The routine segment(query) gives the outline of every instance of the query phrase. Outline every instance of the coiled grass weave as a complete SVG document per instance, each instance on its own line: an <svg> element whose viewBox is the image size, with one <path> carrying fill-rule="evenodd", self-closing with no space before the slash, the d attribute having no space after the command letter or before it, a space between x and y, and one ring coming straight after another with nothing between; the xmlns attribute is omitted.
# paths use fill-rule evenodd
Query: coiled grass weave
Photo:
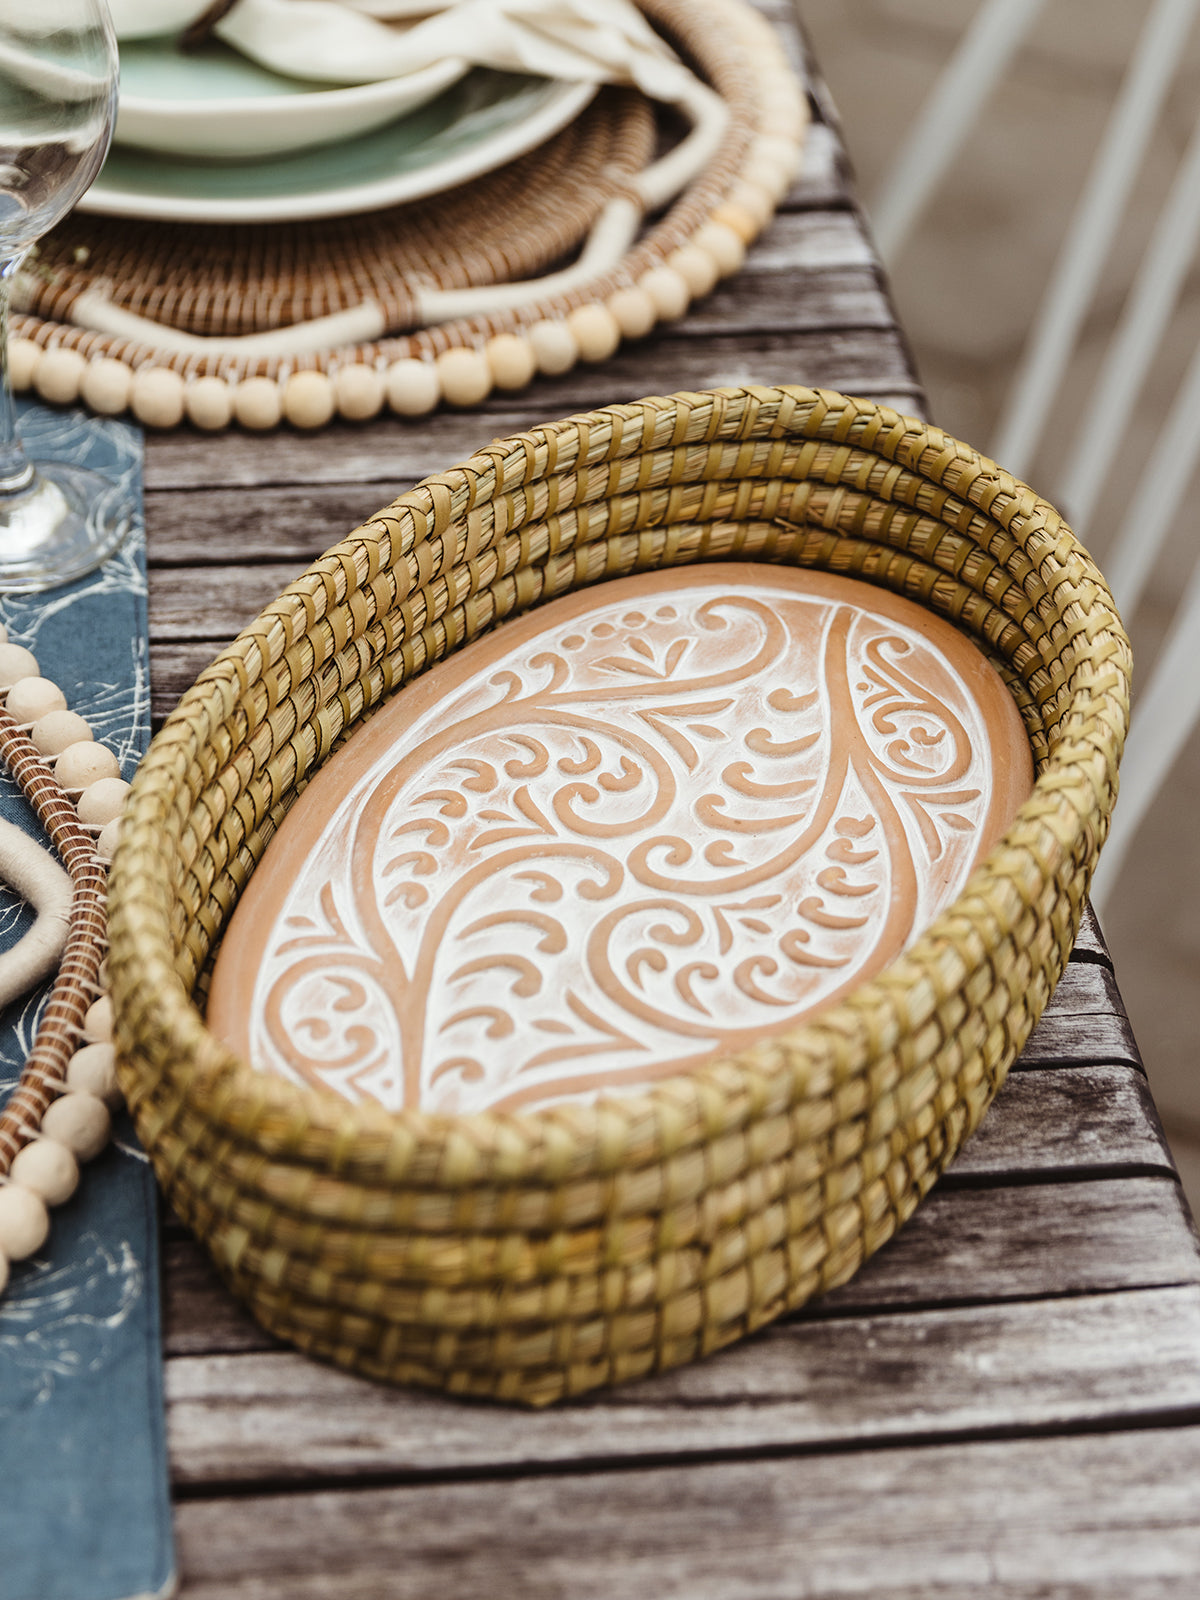
<svg viewBox="0 0 1200 1600"><path fill-rule="evenodd" d="M111 877L110 966L122 1084L160 1180L229 1283L269 1329L319 1356L376 1377L537 1404L704 1356L844 1280L904 1222L980 1119L1047 1002L1069 953L1111 810L1128 716L1129 645L1101 576L1054 509L994 464L937 429L869 402L797 387L749 387L621 404L501 441L408 492L318 560L203 673L159 734L136 779ZM237 1060L203 1026L204 975L231 909L280 818L328 751L387 694L504 618L576 587L637 571L725 557L825 568L894 589L954 620L998 663L1019 704L1039 769L1034 793L960 896L891 968L803 1026L637 1094L521 1115L401 1115L294 1088Z"/></svg>

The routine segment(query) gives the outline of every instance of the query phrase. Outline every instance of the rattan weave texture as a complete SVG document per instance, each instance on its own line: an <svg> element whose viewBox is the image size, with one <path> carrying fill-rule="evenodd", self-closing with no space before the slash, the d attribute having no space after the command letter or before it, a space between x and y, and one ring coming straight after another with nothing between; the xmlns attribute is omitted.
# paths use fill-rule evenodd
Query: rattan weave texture
<svg viewBox="0 0 1200 1600"><path fill-rule="evenodd" d="M204 226L76 214L39 245L39 271L28 310L47 321L69 323L71 305L79 295L103 282L121 308L193 334L237 336L270 330L347 310L369 299L378 302L395 331L413 326L413 285L432 281L445 289L533 277L576 249L605 202L652 159L655 121L650 103L634 92L611 89L599 95L583 115L545 145L490 175L428 200L376 212L310 223ZM267 371L265 360L249 369Z"/></svg>
<svg viewBox="0 0 1200 1600"><path fill-rule="evenodd" d="M496 443L403 496L315 563L205 672L160 733L137 777L111 879L110 962L122 1086L168 1195L266 1326L314 1353L373 1376L540 1404L711 1352L847 1278L908 1216L982 1115L1045 1005L1069 952L1113 802L1128 713L1129 646L1101 577L1052 507L965 444L883 407L827 392L781 387L684 394L609 408ZM324 755L386 694L506 616L584 584L641 570L725 557L828 568L894 589L956 621L998 662L1022 710L1040 772L1033 795L960 897L889 970L799 1028L638 1094L522 1115L398 1115L295 1089L236 1060L203 1026L206 967L233 904L280 817Z"/></svg>

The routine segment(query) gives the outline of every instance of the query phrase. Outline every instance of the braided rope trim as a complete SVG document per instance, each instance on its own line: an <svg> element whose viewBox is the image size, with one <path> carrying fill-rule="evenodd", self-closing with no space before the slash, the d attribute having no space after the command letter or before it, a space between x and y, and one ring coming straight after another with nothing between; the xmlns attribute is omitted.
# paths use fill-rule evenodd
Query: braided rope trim
<svg viewBox="0 0 1200 1600"><path fill-rule="evenodd" d="M101 989L100 970L107 948L107 870L96 854L96 844L79 823L75 807L55 779L44 758L6 710L0 709L0 757L27 798L70 875L73 886L70 926L64 953L18 1085L0 1115L0 1174L6 1174L16 1154L39 1129L46 1109L61 1091L70 1058L79 1046L86 1011Z"/></svg>

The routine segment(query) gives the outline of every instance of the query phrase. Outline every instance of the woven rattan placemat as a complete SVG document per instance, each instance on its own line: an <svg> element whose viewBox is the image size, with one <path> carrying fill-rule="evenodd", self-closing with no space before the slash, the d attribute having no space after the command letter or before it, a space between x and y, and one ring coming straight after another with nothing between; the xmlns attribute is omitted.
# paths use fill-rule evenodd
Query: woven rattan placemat
<svg viewBox="0 0 1200 1600"><path fill-rule="evenodd" d="M475 406L495 388L518 390L538 376L609 358L624 339L641 337L735 272L794 177L808 112L803 90L768 22L744 0L640 0L641 6L692 68L715 121L692 153L680 193L662 153L672 126L636 90L604 90L571 127L507 167L433 199L341 221L247 226L168 224L73 216L44 242L38 260L20 281L11 357L13 382L59 404L82 400L105 415L129 411L147 425L269 428L281 421L317 428L336 415L361 421L383 410L418 417L441 403ZM341 319L313 329L311 318ZM129 313L154 324L129 326Z"/></svg>
<svg viewBox="0 0 1200 1600"><path fill-rule="evenodd" d="M500 170L430 199L349 217L247 226L148 221L77 213L43 241L30 309L50 321L67 321L77 297L103 283L114 304L191 334L234 336L274 329L353 308L369 297L382 305L390 327L400 332L415 322L413 284L432 281L445 288L529 278L576 250L605 201L652 157L656 137L652 105L635 91L608 89L559 135Z"/></svg>

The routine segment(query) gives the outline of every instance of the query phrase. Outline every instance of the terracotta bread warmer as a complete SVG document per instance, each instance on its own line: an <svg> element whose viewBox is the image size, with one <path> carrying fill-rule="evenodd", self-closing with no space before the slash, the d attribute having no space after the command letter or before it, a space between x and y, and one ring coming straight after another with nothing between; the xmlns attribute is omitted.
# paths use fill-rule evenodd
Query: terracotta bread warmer
<svg viewBox="0 0 1200 1600"><path fill-rule="evenodd" d="M920 421L826 391L760 387L658 398L598 411L496 443L403 496L315 563L202 675L160 732L136 779L111 877L111 972L122 1086L168 1197L266 1327L315 1354L376 1377L540 1404L707 1354L845 1279L902 1224L978 1122L1049 998L1072 944L1113 801L1128 712L1129 648L1104 583L1055 510L984 457ZM420 827L388 858L390 969L358 961L349 1008L389 990L415 1044L356 1057L344 1081L235 1052L204 1021L213 961L235 907L272 836L328 756L367 720L363 746L435 752L432 766L402 770ZM845 706L884 705L871 726L905 734L885 752L861 736L863 785L820 803L821 785L769 763L785 745L799 752L846 726L793 679L761 679L745 747L768 763L723 759L719 794L703 767L772 613L793 606L790 567L861 580L904 598L882 656L842 651ZM607 728L632 704L699 784L694 839L663 811L638 860L641 887L693 863L742 896L665 913L634 896L607 923L603 982L554 1015L533 1005L573 942L600 948L560 916L559 901L603 896L604 828L629 831L670 786L654 749L625 762L589 710L608 693ZM921 614L947 619L999 671L1028 738L1037 781L982 857L955 841L985 823L986 805L904 671L921 653ZM880 916L879 971L842 957L838 939L887 896L871 862L907 849L874 850L876 776L903 761L936 769L937 786L904 791L927 855L958 864L923 933ZM447 991L422 1030L396 998L421 963L423 907L464 815L473 827L462 860L500 849L528 909L523 945L508 910L458 892L426 989ZM496 682L502 642L531 664L577 655L579 680L542 663L540 712L566 741L525 740ZM318 986L356 935L337 922L324 911L292 907L317 951ZM465 695L480 692L458 650L512 617L485 655L492 758ZM818 886L759 871L798 830L817 850ZM725 688L670 719L684 667L693 688L724 676ZM838 584L819 576L825 643L839 638ZM592 839L589 872L569 879L563 833ZM616 999L634 1021L618 1046L594 1044ZM539 1050L509 1059L503 1040L539 1031ZM349 861L365 809L349 807ZM299 827L332 767L287 824ZM456 759L461 790L436 785ZM695 1047L665 1051L672 1027ZM507 915L506 947L485 943Z"/></svg>

